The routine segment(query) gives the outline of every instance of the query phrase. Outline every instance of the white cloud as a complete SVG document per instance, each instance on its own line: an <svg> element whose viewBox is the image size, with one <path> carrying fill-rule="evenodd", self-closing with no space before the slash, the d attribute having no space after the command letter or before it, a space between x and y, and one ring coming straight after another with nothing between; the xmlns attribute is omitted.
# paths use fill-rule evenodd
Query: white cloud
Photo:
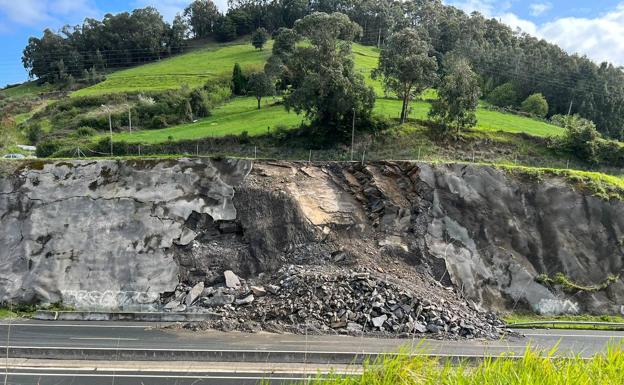
<svg viewBox="0 0 624 385"><path fill-rule="evenodd" d="M0 0L0 23L6 26L13 25L24 25L33 27L51 24L61 24L67 22L76 22L87 16L96 14L96 8L92 0Z"/></svg>
<svg viewBox="0 0 624 385"><path fill-rule="evenodd" d="M152 6L159 10L159 11L167 21L172 21L177 13L181 13L184 9L190 2L190 0L158 0L160 1L152 0L135 0L133 4L135 7L139 7ZM227 11L227 0L213 0L214 2L221 11Z"/></svg>
<svg viewBox="0 0 624 385"><path fill-rule="evenodd" d="M524 32L557 44L570 53L576 53L587 56L597 62L609 61L617 65L624 65L624 5L623 1L612 10L594 18L583 18L569 17L556 19L540 24L521 18L514 14L509 12L508 2L499 3L495 0L464 0L462 1L446 1L447 4L456 6L467 12L478 11L489 17L493 17L515 29L519 28Z"/></svg>
<svg viewBox="0 0 624 385"><path fill-rule="evenodd" d="M584 54L598 62L609 61L619 65L624 65L624 10L624 3L620 3L614 10L596 18L562 18L546 23L539 28L539 34L545 39L556 43L568 51Z"/></svg>
<svg viewBox="0 0 624 385"><path fill-rule="evenodd" d="M552 4L548 2L544 3L534 3L529 6L532 15L535 16L539 16L547 12L552 9Z"/></svg>

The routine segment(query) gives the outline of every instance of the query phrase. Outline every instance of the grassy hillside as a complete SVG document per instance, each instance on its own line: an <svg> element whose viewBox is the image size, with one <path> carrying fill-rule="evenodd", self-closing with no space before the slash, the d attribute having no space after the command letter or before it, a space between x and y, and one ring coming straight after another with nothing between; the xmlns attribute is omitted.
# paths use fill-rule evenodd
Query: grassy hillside
<svg viewBox="0 0 624 385"><path fill-rule="evenodd" d="M104 82L74 92L71 96L102 95L100 94L145 91L157 91L180 88L183 84L193 88L201 86L211 79L231 75L234 64L239 63L246 72L262 70L264 64L271 53L272 41L262 51L254 49L249 43L240 43L229 45L219 45L213 44L201 49L165 60L111 73Z"/></svg>
<svg viewBox="0 0 624 385"><path fill-rule="evenodd" d="M212 116L194 123L156 130L146 130L132 133L126 132L116 134L115 140L122 140L131 143L159 143L171 140L188 140L229 135L238 135L245 131L251 136L264 134L277 127L290 128L297 127L306 118L297 115L293 112L288 113L282 105L274 103L278 99L266 98L262 109L257 111L257 104L254 98L236 98L224 105L215 109ZM490 132L524 133L541 137L559 135L563 133L562 128L540 121L511 114L505 114L480 108L477 113L478 121L475 131ZM377 99L374 114L391 118L397 118L401 108L401 101L394 99ZM412 111L411 118L425 120L431 104L420 101L412 103Z"/></svg>
<svg viewBox="0 0 624 385"><path fill-rule="evenodd" d="M499 131L511 133L524 133L535 136L543 137L563 135L565 129L540 120L533 119L509 113L504 113L488 109L484 107L479 107L477 111L477 122L476 130L487 132L495 132ZM391 118L398 118L400 115L401 105L401 101L394 99L378 99L376 102L375 112L383 116ZM430 104L423 101L416 101L410 104L411 112L410 117L414 119L425 120L430 109Z"/></svg>
<svg viewBox="0 0 624 385"><path fill-rule="evenodd" d="M54 87L47 85L41 86L36 84L33 80L32 82L26 82L20 85L0 90L0 94L10 98L18 98L31 96L35 96L41 93L49 92L54 90Z"/></svg>
<svg viewBox="0 0 624 385"><path fill-rule="evenodd" d="M219 137L227 135L238 135L245 132L252 136L264 134L278 127L291 128L299 125L304 118L294 113L288 113L282 105L275 105L273 99L267 98L263 102L263 108L258 111L256 99L251 97L240 97L214 110L212 116L195 123L186 124L158 130L145 130L131 133L127 132L114 135L116 140L122 140L131 143L159 143L171 140L188 140L209 137Z"/></svg>

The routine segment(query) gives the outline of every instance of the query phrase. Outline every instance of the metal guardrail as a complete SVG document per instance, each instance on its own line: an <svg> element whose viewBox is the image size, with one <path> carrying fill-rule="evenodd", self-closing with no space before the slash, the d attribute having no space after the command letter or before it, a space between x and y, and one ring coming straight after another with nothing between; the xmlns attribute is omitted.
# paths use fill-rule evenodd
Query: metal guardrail
<svg viewBox="0 0 624 385"><path fill-rule="evenodd" d="M597 327L614 328L618 328L624 330L624 323L610 322L602 322L580 321L533 321L531 322L525 322L511 323L506 325L507 327L512 328L526 328L544 326L552 326L554 327L558 325L576 326L583 327Z"/></svg>

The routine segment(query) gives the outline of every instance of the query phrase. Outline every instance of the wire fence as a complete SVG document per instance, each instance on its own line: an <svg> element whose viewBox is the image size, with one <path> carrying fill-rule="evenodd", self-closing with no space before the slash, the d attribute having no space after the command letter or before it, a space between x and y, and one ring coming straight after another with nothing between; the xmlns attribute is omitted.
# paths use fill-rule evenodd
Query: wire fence
<svg viewBox="0 0 624 385"><path fill-rule="evenodd" d="M83 159L88 158L134 157L199 157L222 158L238 158L254 160L267 160L309 162L357 162L361 163L385 161L410 161L450 163L500 164L542 168L571 169L600 172L617 175L622 175L621 169L609 168L604 166L592 165L581 162L572 157L568 158L546 158L510 152L502 152L480 146L465 149L438 147L424 139L407 148L401 148L372 143L357 143L352 150L350 146L328 149L320 149L254 144L226 145L204 141L193 143L133 144L115 143L112 154L104 149L96 150L78 147L71 152L63 154L63 158Z"/></svg>

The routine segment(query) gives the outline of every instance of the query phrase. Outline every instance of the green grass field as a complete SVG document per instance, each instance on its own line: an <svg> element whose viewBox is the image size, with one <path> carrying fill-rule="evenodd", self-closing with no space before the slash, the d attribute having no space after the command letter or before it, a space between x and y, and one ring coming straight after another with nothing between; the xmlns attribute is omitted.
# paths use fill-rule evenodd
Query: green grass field
<svg viewBox="0 0 624 385"><path fill-rule="evenodd" d="M130 143L158 143L168 141L188 140L229 135L238 135L245 131L251 136L267 133L267 127L273 129L277 127L292 128L298 126L306 118L297 115L293 112L288 113L282 105L273 103L278 99L267 98L263 102L263 108L258 111L255 99L250 97L236 98L222 106L215 109L212 116L194 123L180 125L163 129L119 133L115 135L115 140L126 141ZM476 130L486 132L501 131L514 133L523 132L536 136L561 135L564 129L543 122L524 117L487 110L479 109L477 113L478 119ZM394 99L377 99L374 114L391 118L398 118L401 106L401 101ZM418 101L411 104L412 110L411 119L427 119L430 103Z"/></svg>
<svg viewBox="0 0 624 385"><path fill-rule="evenodd" d="M538 120L508 113L504 113L479 107L477 111L477 125L474 129L485 132L495 132L499 131L511 133L525 133L530 135L542 137L563 135L565 131L560 127ZM378 99L376 102L375 113L391 118L398 118L400 115L401 105L401 101L394 99ZM426 120L430 107L429 103L421 101L414 101L409 105L412 111L410 115L412 119Z"/></svg>
<svg viewBox="0 0 624 385"><path fill-rule="evenodd" d="M0 90L0 94L10 98L18 98L30 96L35 96L38 94L53 91L53 87L49 85L40 86L34 82L26 82L18 86Z"/></svg>
<svg viewBox="0 0 624 385"><path fill-rule="evenodd" d="M173 141L195 139L209 137L218 137L228 135L237 135L246 132L251 136L267 133L267 128L272 130L279 126L286 128L291 128L300 124L304 118L292 112L288 113L282 105L273 105L275 99L265 98L262 109L258 111L256 98L250 97L241 97L234 99L228 103L215 109L210 117L196 122L163 129L121 133L115 135L114 139L126 141L130 143L158 143L168 141L173 137Z"/></svg>
<svg viewBox="0 0 624 385"><path fill-rule="evenodd" d="M235 63L239 63L245 72L261 71L267 59L271 54L272 42L270 40L262 51L255 49L250 43L241 43L230 45L213 45L178 56L160 61L128 69L115 72L107 76L105 81L90 87L82 89L72 93L72 97L113 93L145 91L157 91L180 88L183 84L193 88L201 86L211 79L230 76Z"/></svg>

